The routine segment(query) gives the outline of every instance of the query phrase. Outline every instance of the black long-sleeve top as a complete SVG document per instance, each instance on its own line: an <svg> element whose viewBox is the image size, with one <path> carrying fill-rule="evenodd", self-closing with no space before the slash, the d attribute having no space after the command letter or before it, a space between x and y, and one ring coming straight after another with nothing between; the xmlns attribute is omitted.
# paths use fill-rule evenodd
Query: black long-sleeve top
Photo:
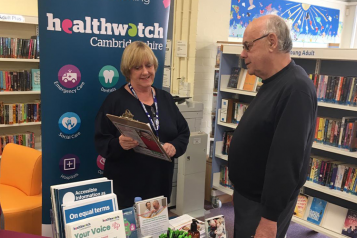
<svg viewBox="0 0 357 238"><path fill-rule="evenodd" d="M286 67L273 76L263 81L263 85L245 112L232 138L228 159L229 177L237 192L249 199L261 203L263 210L262 217L276 222L279 216L289 202L295 199L306 179L307 170L315 129L317 110L317 101L315 88L311 80L302 68L291 61Z"/></svg>
<svg viewBox="0 0 357 238"><path fill-rule="evenodd" d="M120 209L132 206L134 203L134 197L140 197L146 199L162 195L166 196L169 204L170 199L174 166L174 162L169 162L134 152L133 150L124 150L119 143L120 132L105 115L109 114L121 116L127 108L134 115L134 119L145 123L149 123L148 117L142 107L140 101L128 92L124 86L109 95L103 103L96 117L95 128L95 145L98 153L106 159L104 170L104 176L113 180L113 187L118 199L118 204ZM163 143L172 143L176 150L175 159L185 153L188 144L190 132L186 121L175 104L171 95L165 91L155 88L159 111L159 120L160 124L159 133L159 140Z"/></svg>

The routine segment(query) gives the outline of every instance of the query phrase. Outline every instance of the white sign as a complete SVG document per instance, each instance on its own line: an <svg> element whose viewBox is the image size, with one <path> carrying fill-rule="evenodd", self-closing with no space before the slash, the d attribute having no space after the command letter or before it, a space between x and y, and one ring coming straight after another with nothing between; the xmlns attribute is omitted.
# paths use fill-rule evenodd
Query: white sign
<svg viewBox="0 0 357 238"><path fill-rule="evenodd" d="M290 51L291 58L292 57L307 57L312 56L310 57L316 56L315 53L315 51L313 50L294 50L294 49Z"/></svg>
<svg viewBox="0 0 357 238"><path fill-rule="evenodd" d="M164 66L171 66L171 53L172 49L171 40L167 40L166 47L165 55L165 59Z"/></svg>
<svg viewBox="0 0 357 238"><path fill-rule="evenodd" d="M165 66L163 74L163 87L170 88L171 84L171 73L170 68L166 68Z"/></svg>
<svg viewBox="0 0 357 238"><path fill-rule="evenodd" d="M187 42L185 41L177 41L176 48L176 56L179 57L187 57Z"/></svg>
<svg viewBox="0 0 357 238"><path fill-rule="evenodd" d="M193 143L194 144L201 144L201 138L194 138Z"/></svg>
<svg viewBox="0 0 357 238"><path fill-rule="evenodd" d="M15 22L25 22L25 18L22 16L18 15L14 15L0 14L0 21Z"/></svg>

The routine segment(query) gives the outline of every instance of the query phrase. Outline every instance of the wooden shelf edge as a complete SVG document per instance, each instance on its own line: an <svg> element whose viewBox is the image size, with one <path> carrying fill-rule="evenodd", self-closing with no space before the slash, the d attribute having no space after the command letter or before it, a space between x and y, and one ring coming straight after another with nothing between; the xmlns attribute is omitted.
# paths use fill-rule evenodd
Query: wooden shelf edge
<svg viewBox="0 0 357 238"><path fill-rule="evenodd" d="M9 128L13 127L28 126L41 125L41 122L30 122L26 123L14 124L10 125L6 124L2 124L1 123L0 128L4 128L9 127Z"/></svg>

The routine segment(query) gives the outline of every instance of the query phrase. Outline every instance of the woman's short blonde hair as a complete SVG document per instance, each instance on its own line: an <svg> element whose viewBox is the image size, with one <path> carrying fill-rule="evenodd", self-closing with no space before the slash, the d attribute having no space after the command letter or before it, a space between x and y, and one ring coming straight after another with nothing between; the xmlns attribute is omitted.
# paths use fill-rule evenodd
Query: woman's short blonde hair
<svg viewBox="0 0 357 238"><path fill-rule="evenodd" d="M144 61L147 61L153 65L156 73L156 71L158 67L158 61L155 55L149 46L147 45L143 42L139 41L135 41L128 45L125 49L122 55L121 63L121 67L120 68L122 73L125 77L127 82L130 82L130 70L134 67L141 66Z"/></svg>

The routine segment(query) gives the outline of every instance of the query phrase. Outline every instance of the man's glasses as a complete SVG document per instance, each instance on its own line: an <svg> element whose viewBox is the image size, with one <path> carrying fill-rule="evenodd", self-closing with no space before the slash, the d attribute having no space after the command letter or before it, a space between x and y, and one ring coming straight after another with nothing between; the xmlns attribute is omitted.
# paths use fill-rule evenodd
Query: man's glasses
<svg viewBox="0 0 357 238"><path fill-rule="evenodd" d="M264 35L263 36L252 41L244 41L243 44L243 50L249 51L254 44L254 42L255 42L268 36L270 33Z"/></svg>

